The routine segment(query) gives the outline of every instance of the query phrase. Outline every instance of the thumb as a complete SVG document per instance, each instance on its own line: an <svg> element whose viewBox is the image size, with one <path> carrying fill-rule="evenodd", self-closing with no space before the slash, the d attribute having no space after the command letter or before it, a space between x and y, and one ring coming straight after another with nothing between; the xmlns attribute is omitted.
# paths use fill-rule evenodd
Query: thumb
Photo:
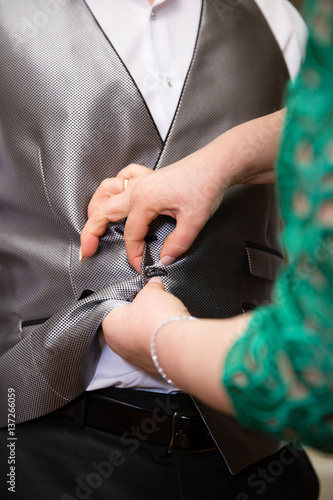
<svg viewBox="0 0 333 500"><path fill-rule="evenodd" d="M79 259L81 262L86 258L94 254L96 251L98 247L99 243L99 237L93 234L87 232L83 230L80 237L80 243L81 241Z"/></svg>
<svg viewBox="0 0 333 500"><path fill-rule="evenodd" d="M161 250L160 261L163 265L170 265L180 256L188 250L195 240L204 225L205 221L201 220L189 222L180 217L177 221L175 229L169 234L165 241Z"/></svg>

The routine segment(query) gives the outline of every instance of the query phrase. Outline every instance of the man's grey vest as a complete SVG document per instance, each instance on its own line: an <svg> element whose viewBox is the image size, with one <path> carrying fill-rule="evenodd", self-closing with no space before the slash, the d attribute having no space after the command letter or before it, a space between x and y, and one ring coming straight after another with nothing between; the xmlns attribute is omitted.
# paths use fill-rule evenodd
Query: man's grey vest
<svg viewBox="0 0 333 500"><path fill-rule="evenodd" d="M9 387L16 389L18 423L46 414L65 404L85 390L93 376L100 353L96 332L105 313L135 296L150 276L161 275L168 290L183 300L192 314L198 317L230 317L269 300L275 272L282 259L277 241L278 215L272 186L237 186L229 190L220 208L202 231L188 253L166 268L158 265L160 248L166 236L174 226L172 218L160 217L153 223L147 240L141 276L127 262L123 237L123 222L112 224L102 238L96 255L82 263L78 260L80 232L85 222L88 202L101 181L112 176L129 163L138 163L155 169L164 167L197 150L231 127L279 109L288 74L282 54L263 16L253 0L237 2L204 1L195 50L175 116L166 140L162 141L139 90L83 0L0 0L0 149L2 153L0 169L0 424L7 424L6 400ZM200 409L233 473L277 449L277 442L260 434L246 431L231 419L210 411L200 403ZM250 156L256 147L245 139L239 147ZM194 193L198 202L205 193Z"/></svg>

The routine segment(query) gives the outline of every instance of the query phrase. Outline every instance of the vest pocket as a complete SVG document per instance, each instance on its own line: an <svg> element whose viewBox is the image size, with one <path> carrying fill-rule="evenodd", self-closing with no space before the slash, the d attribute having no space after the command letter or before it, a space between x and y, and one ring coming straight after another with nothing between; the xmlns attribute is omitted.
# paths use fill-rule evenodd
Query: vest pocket
<svg viewBox="0 0 333 500"><path fill-rule="evenodd" d="M283 262L283 256L279 251L249 243L246 243L246 251L250 273L254 276L259 278L264 279L271 281L275 280L277 270Z"/></svg>
<svg viewBox="0 0 333 500"><path fill-rule="evenodd" d="M25 321L22 321L21 326L22 338L26 337L30 334L40 325L47 321L50 318L42 318L38 319Z"/></svg>
<svg viewBox="0 0 333 500"><path fill-rule="evenodd" d="M257 307L256 305L251 303L247 303L243 302L242 305L242 312L245 313L251 311L253 311Z"/></svg>

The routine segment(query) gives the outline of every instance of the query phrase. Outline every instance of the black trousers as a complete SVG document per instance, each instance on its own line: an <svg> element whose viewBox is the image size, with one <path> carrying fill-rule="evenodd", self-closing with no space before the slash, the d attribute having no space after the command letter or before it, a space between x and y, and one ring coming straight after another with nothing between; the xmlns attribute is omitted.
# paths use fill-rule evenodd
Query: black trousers
<svg viewBox="0 0 333 500"><path fill-rule="evenodd" d="M22 500L207 500L317 500L319 487L316 475L304 451L293 445L288 445L273 456L252 465L235 476L231 475L219 451L196 454L169 454L165 445L117 436L84 426L79 418L74 422L56 414L49 415L17 426L15 446L15 477L11 475L9 462L11 455L7 429L0 429L0 499ZM15 484L14 491L10 484Z"/></svg>

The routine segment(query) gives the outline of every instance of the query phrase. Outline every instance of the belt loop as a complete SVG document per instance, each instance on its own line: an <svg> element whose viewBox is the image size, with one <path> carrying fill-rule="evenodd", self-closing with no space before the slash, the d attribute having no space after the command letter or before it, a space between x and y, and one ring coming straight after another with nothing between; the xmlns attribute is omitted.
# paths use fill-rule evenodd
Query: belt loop
<svg viewBox="0 0 333 500"><path fill-rule="evenodd" d="M85 425L86 417L87 399L86 394L82 394L80 398L76 401L75 409L74 426L79 428L83 428Z"/></svg>

